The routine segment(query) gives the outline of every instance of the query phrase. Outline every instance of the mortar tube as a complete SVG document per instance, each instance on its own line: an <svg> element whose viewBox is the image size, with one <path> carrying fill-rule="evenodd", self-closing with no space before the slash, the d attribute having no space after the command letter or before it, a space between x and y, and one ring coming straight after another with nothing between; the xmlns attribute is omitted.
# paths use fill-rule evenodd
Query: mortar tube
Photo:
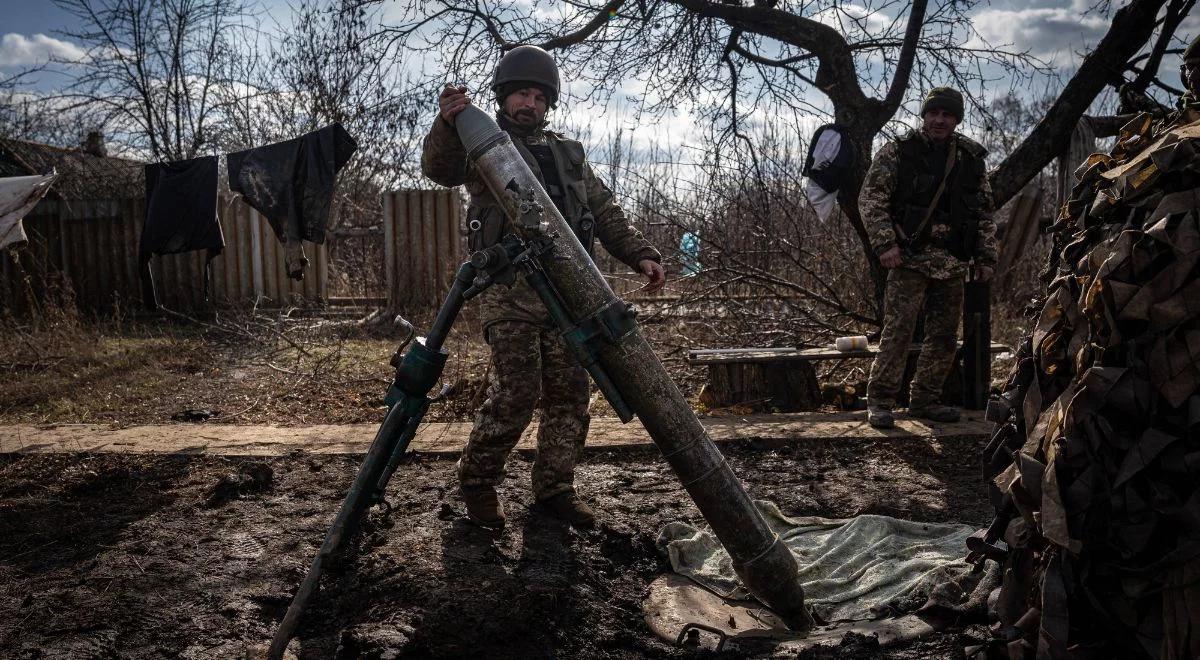
<svg viewBox="0 0 1200 660"><path fill-rule="evenodd" d="M732 559L733 568L749 591L794 630L805 630L815 625L806 608L794 556L770 528L739 481L637 327L615 341L599 346L598 361L640 420ZM455 126L470 159L514 226L526 239L539 235L552 236L553 250L541 259L542 267L574 320L586 318L619 301L506 132L500 129L494 119L473 105L457 114ZM530 190L541 207L540 227L524 227L519 200L510 191L516 189L523 195Z"/></svg>

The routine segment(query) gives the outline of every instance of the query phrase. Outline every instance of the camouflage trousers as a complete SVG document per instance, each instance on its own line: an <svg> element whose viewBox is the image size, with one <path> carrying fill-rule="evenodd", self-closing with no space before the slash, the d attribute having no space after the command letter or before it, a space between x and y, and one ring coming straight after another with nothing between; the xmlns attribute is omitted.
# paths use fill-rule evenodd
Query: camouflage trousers
<svg viewBox="0 0 1200 660"><path fill-rule="evenodd" d="M507 458L530 422L536 407L541 412L537 441L537 453L532 472L533 493L537 499L545 499L573 488L574 469L585 440L590 418L587 412L590 390L586 371L574 360L556 329L528 322L502 321L490 325L484 333L492 352L488 397L480 410L458 466L461 486L496 486L502 479Z"/></svg>
<svg viewBox="0 0 1200 660"><path fill-rule="evenodd" d="M889 272L885 293L883 326L877 355L870 372L867 396L869 405L895 406L916 324L924 303L925 315L924 338L910 390L910 407L922 407L939 402L944 382L952 366L957 347L958 324L962 313L964 283L962 278L933 279L917 271L904 268L894 268Z"/></svg>

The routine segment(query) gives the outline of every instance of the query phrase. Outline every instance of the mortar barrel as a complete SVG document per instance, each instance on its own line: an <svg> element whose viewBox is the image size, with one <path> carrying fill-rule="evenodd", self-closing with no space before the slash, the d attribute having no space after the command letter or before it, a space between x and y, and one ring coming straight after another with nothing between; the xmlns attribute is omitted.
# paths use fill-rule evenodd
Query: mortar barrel
<svg viewBox="0 0 1200 660"><path fill-rule="evenodd" d="M600 345L598 359L633 412L637 415L732 559L733 567L748 590L795 629L809 628L813 622L806 611L794 557L768 525L647 342L638 327L616 341ZM456 128L470 158L517 231L529 238L540 232L553 235L553 251L541 259L543 269L573 319L585 319L615 302L617 298L508 135L500 129L492 117L472 105L456 116ZM510 191L532 191L541 210L541 229L523 226L519 200Z"/></svg>

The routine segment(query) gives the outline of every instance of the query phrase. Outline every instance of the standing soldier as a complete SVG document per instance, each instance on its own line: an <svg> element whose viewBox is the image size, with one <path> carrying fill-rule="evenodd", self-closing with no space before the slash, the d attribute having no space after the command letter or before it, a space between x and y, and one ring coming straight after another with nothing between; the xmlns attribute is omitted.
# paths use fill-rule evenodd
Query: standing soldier
<svg viewBox="0 0 1200 660"><path fill-rule="evenodd" d="M992 195L985 168L986 149L954 131L964 117L963 95L954 89L943 87L930 90L921 107L922 127L884 145L871 164L859 198L862 219L882 265L889 270L885 293L883 325L878 354L872 366L868 386L868 421L874 428L894 427L893 410L922 301L925 309L924 339L910 391L910 415L938 421L957 421L960 410L940 404L941 389L953 362L963 299L964 278L972 261L978 281L990 279L998 256L992 216Z"/></svg>
<svg viewBox="0 0 1200 660"><path fill-rule="evenodd" d="M574 360L534 291L520 278L512 288L491 287L480 296L484 338L492 350L488 398L480 410L458 466L461 491L470 520L484 527L501 528L506 518L495 488L503 478L505 460L530 422L540 398L541 413L532 483L538 507L578 527L592 524L595 513L573 490L574 468L588 429L589 380L584 369ZM648 278L646 290L658 290L666 280L659 253L629 222L610 191L588 165L581 143L546 129L545 114L556 105L560 90L559 72L551 55L537 46L519 46L504 55L497 66L492 87L498 107L497 118L585 248L591 252L594 237L615 257ZM469 161L453 125L457 114L471 102L464 87L446 86L439 98L440 111L423 144L422 171L428 178L446 187L464 184L471 198L468 211L469 249L475 251L497 244L506 232L506 217Z"/></svg>

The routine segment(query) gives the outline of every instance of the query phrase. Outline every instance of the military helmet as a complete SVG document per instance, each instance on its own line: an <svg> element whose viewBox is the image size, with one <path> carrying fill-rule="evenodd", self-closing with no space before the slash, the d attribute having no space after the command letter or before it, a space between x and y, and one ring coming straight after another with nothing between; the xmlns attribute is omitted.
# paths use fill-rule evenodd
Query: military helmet
<svg viewBox="0 0 1200 660"><path fill-rule="evenodd" d="M507 94L521 88L512 83L523 83L540 88L547 95L550 107L555 105L560 91L560 78L558 68L551 54L536 45L521 45L507 52L500 60L495 71L492 89L497 95L497 101L502 103Z"/></svg>

